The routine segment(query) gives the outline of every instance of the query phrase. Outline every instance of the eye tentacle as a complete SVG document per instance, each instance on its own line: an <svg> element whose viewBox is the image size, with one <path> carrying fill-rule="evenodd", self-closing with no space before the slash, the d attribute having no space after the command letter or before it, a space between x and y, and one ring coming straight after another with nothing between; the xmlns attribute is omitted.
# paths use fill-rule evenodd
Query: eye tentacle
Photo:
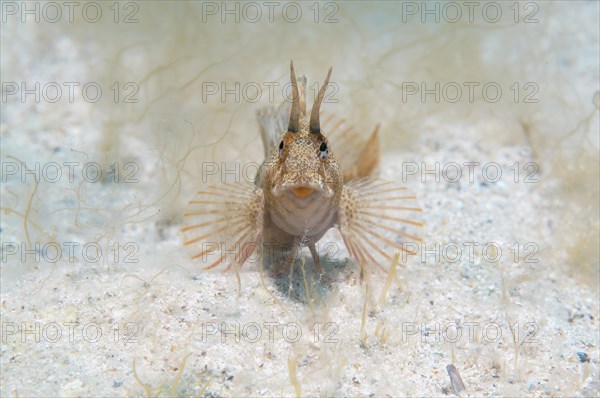
<svg viewBox="0 0 600 398"><path fill-rule="evenodd" d="M300 107L300 101L298 87L296 79L293 64L293 60L290 63L290 71L291 81L292 87L293 99L288 128L289 132L295 133L299 131Z"/></svg>
<svg viewBox="0 0 600 398"><path fill-rule="evenodd" d="M330 66L328 73L324 82L320 89L311 111L310 121L309 128L311 133L319 135L321 134L319 115L320 117L320 108L328 85L332 70Z"/></svg>

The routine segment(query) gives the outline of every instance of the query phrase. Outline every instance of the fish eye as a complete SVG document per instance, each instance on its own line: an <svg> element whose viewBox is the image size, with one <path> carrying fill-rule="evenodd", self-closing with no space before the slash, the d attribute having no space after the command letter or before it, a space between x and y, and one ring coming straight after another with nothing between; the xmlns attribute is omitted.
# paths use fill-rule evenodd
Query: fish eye
<svg viewBox="0 0 600 398"><path fill-rule="evenodd" d="M320 153L319 154L320 159L323 159L327 157L328 155L328 147L326 143L324 142L320 145L319 149Z"/></svg>
<svg viewBox="0 0 600 398"><path fill-rule="evenodd" d="M279 147L279 155L281 156L283 153L284 144L283 141L281 141Z"/></svg>

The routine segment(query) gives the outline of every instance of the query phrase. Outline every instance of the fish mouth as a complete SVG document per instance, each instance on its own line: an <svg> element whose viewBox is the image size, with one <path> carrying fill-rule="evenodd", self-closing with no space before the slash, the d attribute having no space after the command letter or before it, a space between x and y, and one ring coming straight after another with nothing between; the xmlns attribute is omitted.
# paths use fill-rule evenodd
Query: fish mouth
<svg viewBox="0 0 600 398"><path fill-rule="evenodd" d="M307 187L295 187L297 188L292 188L291 191L297 198L303 199L311 195L315 192L315 189Z"/></svg>
<svg viewBox="0 0 600 398"><path fill-rule="evenodd" d="M323 187L317 184L312 184L284 184L274 187L273 190L274 195L279 196L283 195L285 193L289 193L296 198L301 199L306 199L314 195L319 194L323 195L325 197L329 197L333 196L333 192L330 188Z"/></svg>

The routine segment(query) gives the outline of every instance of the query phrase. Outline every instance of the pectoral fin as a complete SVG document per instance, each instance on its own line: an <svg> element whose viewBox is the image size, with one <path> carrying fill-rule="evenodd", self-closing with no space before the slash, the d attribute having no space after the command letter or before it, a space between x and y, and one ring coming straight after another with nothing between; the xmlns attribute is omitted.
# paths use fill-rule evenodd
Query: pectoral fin
<svg viewBox="0 0 600 398"><path fill-rule="evenodd" d="M235 264L239 269L257 249L262 242L264 201L262 190L247 182L241 183L224 183L217 186L211 186L197 192L184 215L185 225L181 230L184 236L184 245L192 249L192 258L206 264L203 268L208 269L213 268L222 263Z"/></svg>
<svg viewBox="0 0 600 398"><path fill-rule="evenodd" d="M413 254L421 241L423 223L421 219L421 211L416 200L416 196L407 189L392 182L376 178L359 178L345 184L342 194L339 211L339 229L345 244L352 257L363 266L378 266L385 270L391 263L395 253L399 252L402 258L409 254Z"/></svg>

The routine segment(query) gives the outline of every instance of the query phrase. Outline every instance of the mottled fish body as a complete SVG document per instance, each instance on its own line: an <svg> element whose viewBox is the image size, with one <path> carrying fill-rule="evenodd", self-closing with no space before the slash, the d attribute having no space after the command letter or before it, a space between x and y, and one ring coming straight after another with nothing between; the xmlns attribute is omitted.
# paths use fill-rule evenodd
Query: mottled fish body
<svg viewBox="0 0 600 398"><path fill-rule="evenodd" d="M185 214L186 224L182 229L185 239L184 244L192 248L193 258L202 260L208 270L223 263L240 268L253 254L269 252L260 248L277 247L284 253L283 266L292 265L301 246L308 246L317 268L322 269L315 245L330 228L337 228L349 253L362 267L377 266L384 269L391 264L395 252L412 253L420 241L421 211L414 196L406 188L374 176L379 164L380 152L377 127L367 140L363 140L352 128L346 126L344 120L331 116L321 117L320 109L330 77L331 69L315 100L310 115L306 113L305 91L307 78L296 79L292 62L290 67L293 97L291 105L285 102L279 106L262 109L257 114L265 150L265 159L254 182L225 183L208 187L197 192Z"/></svg>

